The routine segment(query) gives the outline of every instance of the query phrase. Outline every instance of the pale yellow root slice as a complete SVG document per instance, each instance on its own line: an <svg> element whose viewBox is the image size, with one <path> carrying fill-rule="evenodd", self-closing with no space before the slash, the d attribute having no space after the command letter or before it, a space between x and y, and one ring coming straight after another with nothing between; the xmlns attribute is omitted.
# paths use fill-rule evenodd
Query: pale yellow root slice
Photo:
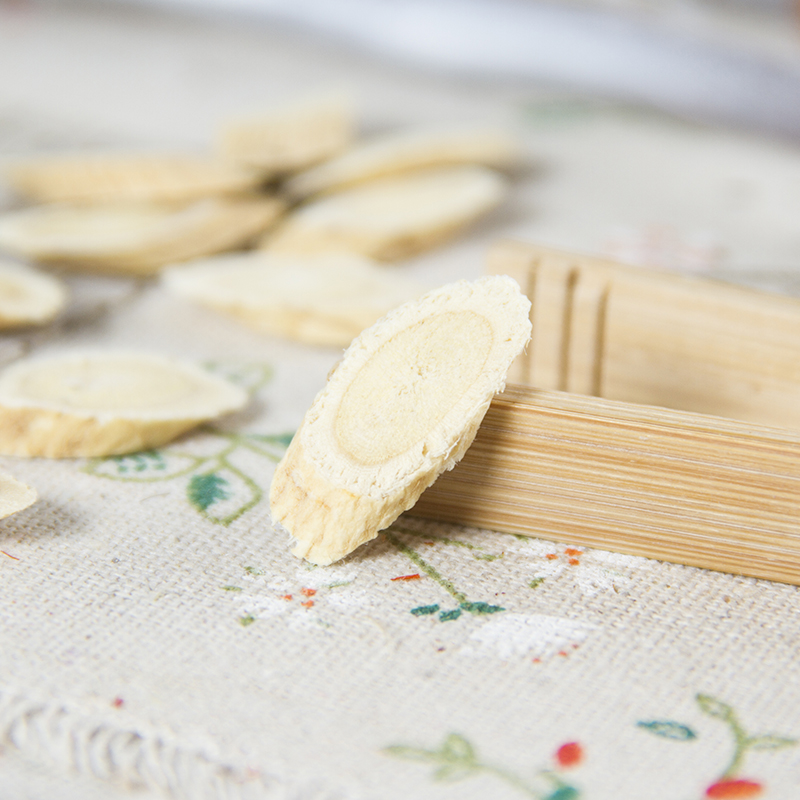
<svg viewBox="0 0 800 800"><path fill-rule="evenodd" d="M16 362L0 374L0 454L20 456L66 457L115 455L158 447L197 425L243 407L249 399L243 390L190 364L151 354L123 352L79 352Z"/></svg>
<svg viewBox="0 0 800 800"><path fill-rule="evenodd" d="M0 472L0 519L7 517L32 505L39 498L36 490L26 485L10 475Z"/></svg>
<svg viewBox="0 0 800 800"><path fill-rule="evenodd" d="M513 137L502 130L457 128L450 129L414 130L380 137L355 147L335 158L292 177L285 185L285 190L295 199L413 170L449 165L476 164L507 170L520 161L520 147Z"/></svg>
<svg viewBox="0 0 800 800"><path fill-rule="evenodd" d="M31 267L0 259L0 329L7 329L29 325L40 325L49 322L60 312L66 303L67 293L62 282Z"/></svg>
<svg viewBox="0 0 800 800"><path fill-rule="evenodd" d="M238 193L256 188L262 177L255 171L215 159L186 156L121 154L117 155L91 155L51 156L11 163L4 171L7 182L16 193L36 202L45 203L78 202L144 202L185 201L216 195Z"/></svg>
<svg viewBox="0 0 800 800"><path fill-rule="evenodd" d="M303 169L338 154L348 146L353 138L355 125L353 101L343 95L333 94L300 102L258 117L231 122L221 130L218 141L218 150L227 159L257 169L265 176L284 174Z"/></svg>
<svg viewBox="0 0 800 800"><path fill-rule="evenodd" d="M409 256L434 246L451 237L465 226L500 203L506 193L506 180L496 172L480 166L461 166L419 171L402 176L375 181L330 195L304 205L288 216L280 226L262 242L263 249L271 252L305 254L340 251L356 252L381 260L394 260Z"/></svg>
<svg viewBox="0 0 800 800"><path fill-rule="evenodd" d="M355 254L338 254L302 257L270 254L257 251L199 260L167 269L161 278L168 289L185 298L229 314L257 330L311 344L346 347L357 334L395 307L422 294L425 290L419 283L395 272L394 268L383 266Z"/></svg>
<svg viewBox="0 0 800 800"><path fill-rule="evenodd" d="M98 206L44 205L0 216L0 249L38 261L57 263L77 269L143 276L157 273L163 265L243 246L274 224L284 209L283 203L274 197L205 199L186 205L142 204Z"/></svg>
<svg viewBox="0 0 800 800"><path fill-rule="evenodd" d="M412 505L441 472L451 469L469 447L494 395L503 389L508 367L530 338L529 302L511 278L495 275L472 283L463 281L443 287L397 309L361 334L352 344L310 408L274 476L270 491L271 517L298 541L293 553L317 564L331 564L373 537Z"/></svg>

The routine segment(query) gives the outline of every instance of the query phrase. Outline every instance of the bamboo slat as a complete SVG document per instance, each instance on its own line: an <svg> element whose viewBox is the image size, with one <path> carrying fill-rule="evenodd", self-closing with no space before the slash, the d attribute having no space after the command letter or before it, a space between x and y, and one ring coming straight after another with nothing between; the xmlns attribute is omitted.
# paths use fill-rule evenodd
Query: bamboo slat
<svg viewBox="0 0 800 800"><path fill-rule="evenodd" d="M568 542L800 585L800 432L691 413L511 385L492 404L474 442L456 468L443 476L421 496L411 515Z"/></svg>

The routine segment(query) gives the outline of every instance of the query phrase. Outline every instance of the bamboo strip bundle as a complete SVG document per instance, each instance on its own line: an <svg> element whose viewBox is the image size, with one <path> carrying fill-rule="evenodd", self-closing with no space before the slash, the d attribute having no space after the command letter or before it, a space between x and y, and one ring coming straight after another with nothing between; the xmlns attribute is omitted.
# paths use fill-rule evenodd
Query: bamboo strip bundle
<svg viewBox="0 0 800 800"><path fill-rule="evenodd" d="M489 271L514 277L531 300L532 342L511 368L507 391L495 399L463 461L425 492L411 513L429 518L564 541L800 585L800 301L714 282L646 271L608 261L507 241L496 246L490 256Z"/></svg>
<svg viewBox="0 0 800 800"><path fill-rule="evenodd" d="M495 399L464 459L423 494L411 513L429 518L574 543L800 585L800 433L692 413L630 404L573 394L511 386Z"/></svg>

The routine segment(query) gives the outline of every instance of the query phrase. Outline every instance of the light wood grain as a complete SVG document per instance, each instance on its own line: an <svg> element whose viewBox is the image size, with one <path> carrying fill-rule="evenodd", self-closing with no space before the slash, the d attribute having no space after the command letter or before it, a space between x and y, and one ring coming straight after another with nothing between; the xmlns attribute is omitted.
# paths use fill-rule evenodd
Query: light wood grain
<svg viewBox="0 0 800 800"><path fill-rule="evenodd" d="M424 493L410 514L590 546L800 585L800 433L698 414L637 405L572 394L512 386L494 400L465 458Z"/></svg>
<svg viewBox="0 0 800 800"><path fill-rule="evenodd" d="M545 389L567 390L630 402L669 407L800 429L800 300L749 290L714 281L656 272L526 244L506 242L494 247L489 260L489 272L514 276L532 301L533 341L509 374L509 380Z"/></svg>
<svg viewBox="0 0 800 800"><path fill-rule="evenodd" d="M494 401L464 461L425 492L411 513L429 518L579 544L800 585L800 301L714 282L649 271L523 243L503 242L490 253L489 271L514 277L532 302L533 341L509 372L510 387Z"/></svg>

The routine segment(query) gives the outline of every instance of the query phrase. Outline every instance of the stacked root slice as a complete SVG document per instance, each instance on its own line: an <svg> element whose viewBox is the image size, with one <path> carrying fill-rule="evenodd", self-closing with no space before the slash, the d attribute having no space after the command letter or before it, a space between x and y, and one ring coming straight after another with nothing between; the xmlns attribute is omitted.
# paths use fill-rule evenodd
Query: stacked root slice
<svg viewBox="0 0 800 800"><path fill-rule="evenodd" d="M228 314L256 330L310 344L345 347L362 330L395 307L423 293L423 287L403 275L351 253L329 254L308 257L277 255L257 251L199 260L167 269L162 277L168 290L197 303Z"/></svg>
<svg viewBox="0 0 800 800"><path fill-rule="evenodd" d="M205 156L158 154L74 154L19 160L5 166L5 179L18 195L41 205L0 215L0 250L19 258L84 271L139 277L155 275L168 265L259 246L270 269L239 269L213 284L217 299L203 298L201 283L189 290L187 280L167 284L233 314L258 329L308 343L341 346L395 304L420 293L396 275L381 274L358 257L394 262L441 244L500 203L507 192L507 177L497 170L508 170L519 161L519 146L506 132L481 128L437 128L396 133L354 143L355 120L353 100L341 94L327 94L224 125L215 142L216 153ZM249 277L276 293L272 302L257 301L260 290L243 302L233 296ZM299 257L338 256L331 268ZM203 285L212 280L210 263ZM297 257L279 263L276 255Z"/></svg>
<svg viewBox="0 0 800 800"><path fill-rule="evenodd" d="M20 456L68 457L115 455L158 447L199 424L244 407L249 398L243 390L192 365L155 355L123 352L84 352L18 361L0 374L0 454Z"/></svg>
<svg viewBox="0 0 800 800"><path fill-rule="evenodd" d="M47 263L55 263L80 269L141 276L155 274L164 264L222 251L246 244L276 221L285 206L278 200L266 197L209 198L186 205L158 204L120 204L97 206L63 205L43 205L4 215L0 219L0 247L19 256Z"/></svg>
<svg viewBox="0 0 800 800"><path fill-rule="evenodd" d="M289 197L301 198L407 172L434 167L476 164L503 170L511 169L518 163L520 156L518 145L510 136L502 131L491 129L453 128L447 129L417 130L382 136L356 146L339 156L290 178L285 185Z"/></svg>
<svg viewBox="0 0 800 800"><path fill-rule="evenodd" d="M188 201L204 197L240 193L256 189L262 179L258 172L217 159L175 155L95 155L89 154L39 158L18 161L6 168L6 178L11 188L21 196L38 203L76 203L93 204L109 202L173 202Z"/></svg>
<svg viewBox="0 0 800 800"><path fill-rule="evenodd" d="M266 250L278 253L317 253L343 251L357 252L380 260L395 260L416 254L452 237L462 228L500 203L506 193L506 182L498 173L479 166L463 166L414 171L391 178L376 180L329 195L300 207L262 242Z"/></svg>
<svg viewBox="0 0 800 800"><path fill-rule="evenodd" d="M495 393L503 389L508 367L530 338L529 303L514 280L503 276L447 285L397 309L363 332L352 344L307 413L272 481L270 496L272 518L298 541L293 553L317 564L331 564L373 537L411 506L440 473L453 467L469 447Z"/></svg>
<svg viewBox="0 0 800 800"><path fill-rule="evenodd" d="M264 177L269 178L290 174L335 156L346 149L352 142L355 126L353 102L341 93L312 98L276 109L270 113L231 122L221 128L218 139L218 148L224 158L256 170Z"/></svg>

